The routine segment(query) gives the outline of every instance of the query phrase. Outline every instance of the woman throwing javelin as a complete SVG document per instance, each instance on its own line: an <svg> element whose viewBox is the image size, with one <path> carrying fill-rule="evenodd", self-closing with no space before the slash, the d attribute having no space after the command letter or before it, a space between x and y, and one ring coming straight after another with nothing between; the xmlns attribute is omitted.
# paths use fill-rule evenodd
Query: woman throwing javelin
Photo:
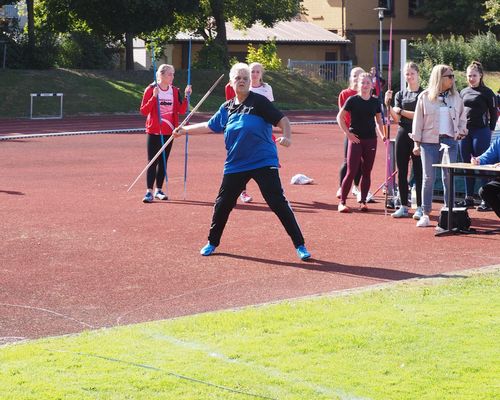
<svg viewBox="0 0 500 400"><path fill-rule="evenodd" d="M211 255L219 245L222 234L230 213L234 207L243 188L250 179L254 179L258 185L265 200L273 212L277 215L291 239L300 259L305 260L311 257L304 244L304 240L299 226L285 196L280 180L278 170L279 163L276 146L272 139L272 125L281 129L283 135L275 141L285 147L291 146L291 129L289 120L264 97L250 91L250 70L247 64L237 63L230 69L230 81L236 94L234 98L224 103L208 122L195 124L175 129L173 133L177 137L187 132L194 133L224 132L227 155L224 167L224 175L214 207L214 211L207 244L201 249L200 254L207 256Z"/></svg>

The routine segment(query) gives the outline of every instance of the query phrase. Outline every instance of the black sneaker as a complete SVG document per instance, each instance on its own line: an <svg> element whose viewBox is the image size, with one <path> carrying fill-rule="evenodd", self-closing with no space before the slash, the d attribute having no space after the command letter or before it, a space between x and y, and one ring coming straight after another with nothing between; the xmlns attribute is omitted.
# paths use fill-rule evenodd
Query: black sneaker
<svg viewBox="0 0 500 400"><path fill-rule="evenodd" d="M472 198L466 197L464 200L456 202L456 206L461 207L465 207L470 208L474 207L474 199Z"/></svg>
<svg viewBox="0 0 500 400"><path fill-rule="evenodd" d="M478 207L476 207L476 209L477 211L482 212L492 211L492 209L483 199Z"/></svg>

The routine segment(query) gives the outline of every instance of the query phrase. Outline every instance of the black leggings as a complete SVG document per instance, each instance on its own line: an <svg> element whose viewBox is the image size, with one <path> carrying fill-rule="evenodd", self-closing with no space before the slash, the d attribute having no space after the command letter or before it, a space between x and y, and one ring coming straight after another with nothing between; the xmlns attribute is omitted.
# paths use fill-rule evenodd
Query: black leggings
<svg viewBox="0 0 500 400"><path fill-rule="evenodd" d="M170 152L172 147L173 141L172 141L163 152L147 170L147 188L152 190L156 179L156 186L159 190L162 188L164 179L165 179L166 167ZM147 134L147 147L148 161L150 161L162 147L162 138L164 143L171 137L168 135L159 135Z"/></svg>
<svg viewBox="0 0 500 400"><path fill-rule="evenodd" d="M224 175L214 207L214 211L208 239L211 245L218 246L230 213L236 204L238 197L243 189L250 179L254 179L258 185L261 192L266 202L274 213L277 215L296 248L304 244L304 239L294 214L284 194L277 167L264 167L248 171Z"/></svg>
<svg viewBox="0 0 500 400"><path fill-rule="evenodd" d="M340 171L340 175L339 186L340 188L347 172L347 160L348 144L348 140L346 136L344 139L344 156L343 163L341 166ZM361 178L362 172L361 167L356 175L355 174L354 181L354 185L359 186L359 183Z"/></svg>
<svg viewBox="0 0 500 400"><path fill-rule="evenodd" d="M422 202L422 166L421 157L413 154L414 141L408 135L411 131L411 126L399 126L398 132L395 142L396 164L398 171L398 186L401 203L404 207L408 205L408 171L409 161L411 157L413 168L413 173L416 186L417 206L421 208Z"/></svg>
<svg viewBox="0 0 500 400"><path fill-rule="evenodd" d="M493 180L480 188L479 193L480 197L491 207L500 219L500 180Z"/></svg>

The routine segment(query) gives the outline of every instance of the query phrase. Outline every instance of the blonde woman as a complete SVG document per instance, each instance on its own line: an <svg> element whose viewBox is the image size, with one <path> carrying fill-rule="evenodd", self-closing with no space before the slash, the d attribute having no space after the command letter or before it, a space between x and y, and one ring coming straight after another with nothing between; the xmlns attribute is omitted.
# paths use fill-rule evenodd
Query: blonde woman
<svg viewBox="0 0 500 400"><path fill-rule="evenodd" d="M420 87L419 70L418 66L415 62L410 62L405 65L404 69L405 79L408 87L396 93L394 107L389 107L391 116L395 122L399 125L395 143L396 163L398 171L398 184L401 207L390 215L394 218L400 218L409 217L408 206L408 171L409 161L411 158L417 194L417 208L413 216L414 219L419 220L422 215L422 210L421 206L422 202L421 196L422 186L422 168L421 157L413 153L414 143L410 136L412 129L412 123L418 96L424 90ZM392 100L393 92L389 89L385 95L385 104L390 105Z"/></svg>
<svg viewBox="0 0 500 400"><path fill-rule="evenodd" d="M435 169L432 165L441 162L443 152L439 152L442 144L448 146L449 157L451 162L455 162L457 158L458 142L467 135L466 122L466 116L463 101L456 89L453 69L447 65L440 64L433 67L430 77L428 88L422 92L418 98L412 125L412 137L414 141L413 154L421 155L423 170L422 202L423 214L417 223L417 227L425 227L430 226L430 218L432 207L433 188L435 179ZM448 169L442 169L442 177L445 206L449 206L447 202L447 190L449 183L449 173Z"/></svg>
<svg viewBox="0 0 500 400"><path fill-rule="evenodd" d="M149 161L154 157L168 138L164 136L170 136L172 132L179 124L179 114L184 114L187 110L188 105L187 98L192 92L191 85L186 86L184 91L185 97L183 99L178 88L173 85L175 71L173 66L168 64L163 64L158 67L156 74L156 82L152 83L145 89L140 108L140 113L146 117L147 151ZM162 156L157 158L155 162L148 168L146 179L147 187L147 191L143 199L143 203L152 203L155 198L161 200L168 200L167 195L162 191L162 187L166 171L167 163L172 146L172 141L164 151ZM156 180L156 189L153 195L153 189ZM157 112L160 111L161 117L161 123Z"/></svg>
<svg viewBox="0 0 500 400"><path fill-rule="evenodd" d="M349 80L349 87L341 91L338 97L338 108L341 110L349 98L358 94L357 84L359 75L366 71L360 67L356 67L351 70ZM339 187L336 194L337 198L341 199L341 186L347 171L347 158L348 140L346 136L344 139L344 158L339 173ZM360 170L354 179L353 195L360 196L359 184L361 176L361 172ZM351 122L351 116L349 112L345 112L344 118L348 128Z"/></svg>

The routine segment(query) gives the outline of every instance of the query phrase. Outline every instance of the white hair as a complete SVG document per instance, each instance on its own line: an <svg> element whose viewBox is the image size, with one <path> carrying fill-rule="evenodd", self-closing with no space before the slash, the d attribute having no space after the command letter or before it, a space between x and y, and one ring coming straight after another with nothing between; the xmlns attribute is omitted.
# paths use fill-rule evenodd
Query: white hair
<svg viewBox="0 0 500 400"><path fill-rule="evenodd" d="M247 75L250 76L250 70L249 66L245 63L237 63L232 66L230 71L229 73L229 77L231 81L238 75L238 72L242 71L246 71Z"/></svg>

